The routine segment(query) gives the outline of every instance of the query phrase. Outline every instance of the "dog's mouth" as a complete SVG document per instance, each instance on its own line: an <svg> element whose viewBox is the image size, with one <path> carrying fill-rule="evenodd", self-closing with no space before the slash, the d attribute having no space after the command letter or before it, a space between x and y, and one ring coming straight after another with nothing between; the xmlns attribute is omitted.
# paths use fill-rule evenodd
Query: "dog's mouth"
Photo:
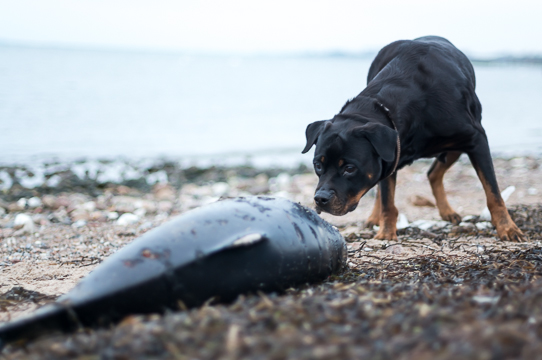
<svg viewBox="0 0 542 360"><path fill-rule="evenodd" d="M319 215L321 212L325 212L335 216L341 216L346 214L349 212L354 211L357 207L357 203L350 205L344 204L337 201L333 201L329 206L323 207L316 205L315 206L315 210Z"/></svg>
<svg viewBox="0 0 542 360"><path fill-rule="evenodd" d="M331 199L330 203L325 206L320 206L317 204L315 204L315 209L318 214L325 212L335 216L341 216L353 211L357 208L358 205L361 198L368 190L367 188L359 193L356 197L348 198L347 201L342 201L338 198L336 196Z"/></svg>

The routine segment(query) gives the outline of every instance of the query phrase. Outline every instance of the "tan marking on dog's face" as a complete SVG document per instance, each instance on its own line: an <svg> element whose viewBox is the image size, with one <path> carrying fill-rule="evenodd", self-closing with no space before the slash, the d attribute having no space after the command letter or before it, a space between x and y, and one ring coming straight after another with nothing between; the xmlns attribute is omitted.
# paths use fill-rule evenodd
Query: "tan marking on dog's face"
<svg viewBox="0 0 542 360"><path fill-rule="evenodd" d="M359 203L360 200L370 188L367 188L363 189L353 196L348 199L347 203L347 207L350 207L354 205L355 204Z"/></svg>
<svg viewBox="0 0 542 360"><path fill-rule="evenodd" d="M344 163L344 160L342 159L340 159L338 163L338 167L342 167Z"/></svg>
<svg viewBox="0 0 542 360"><path fill-rule="evenodd" d="M325 158L323 155L320 159L320 162L324 163L325 162Z"/></svg>
<svg viewBox="0 0 542 360"><path fill-rule="evenodd" d="M372 178L375 176L373 174L367 173L367 177L372 180Z"/></svg>

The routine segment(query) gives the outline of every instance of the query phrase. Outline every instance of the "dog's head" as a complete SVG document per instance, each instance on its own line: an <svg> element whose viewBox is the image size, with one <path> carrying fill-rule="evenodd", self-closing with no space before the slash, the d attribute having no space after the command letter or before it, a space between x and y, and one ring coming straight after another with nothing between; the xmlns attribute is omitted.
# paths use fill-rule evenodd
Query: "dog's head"
<svg viewBox="0 0 542 360"><path fill-rule="evenodd" d="M335 215L343 215L355 209L363 195L382 179L393 164L396 156L397 132L391 128L376 122L372 122L357 115L337 115L331 120L318 121L308 125L306 132L307 143L302 153L308 152L312 146L316 144L315 154L313 162L315 171L319 178L319 182L315 192L315 200L317 209Z"/></svg>

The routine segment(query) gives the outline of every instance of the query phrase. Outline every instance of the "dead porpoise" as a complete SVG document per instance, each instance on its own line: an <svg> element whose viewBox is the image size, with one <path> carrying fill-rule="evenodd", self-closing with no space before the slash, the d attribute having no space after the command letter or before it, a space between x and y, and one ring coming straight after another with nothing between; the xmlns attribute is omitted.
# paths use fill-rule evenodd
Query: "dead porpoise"
<svg viewBox="0 0 542 360"><path fill-rule="evenodd" d="M56 331L71 332L80 327L102 326L117 322L127 315L137 314L162 313L166 310L198 306L213 298L221 302L233 301L239 294L281 291L293 286L320 281L341 270L346 263L346 244L337 230L318 216L314 211L286 199L262 197L249 197L223 200L188 212L157 228L146 233L108 258L67 293L51 304L47 304L28 316L0 326L0 345L18 340L26 340Z"/></svg>

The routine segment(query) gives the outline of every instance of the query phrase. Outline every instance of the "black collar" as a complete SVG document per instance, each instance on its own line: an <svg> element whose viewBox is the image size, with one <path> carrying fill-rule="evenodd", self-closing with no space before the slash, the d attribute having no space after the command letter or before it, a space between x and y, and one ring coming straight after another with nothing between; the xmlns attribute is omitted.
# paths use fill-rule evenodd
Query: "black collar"
<svg viewBox="0 0 542 360"><path fill-rule="evenodd" d="M394 165L391 171L391 172L381 179L382 180L386 179L387 178L393 174L397 169L398 164L400 159L401 149L401 145L400 141L399 132L394 121L393 120L390 113L389 109L380 102L376 101L377 104L381 110L385 113L387 117L390 121L392 125L394 130L397 132L397 138L396 157Z"/></svg>

